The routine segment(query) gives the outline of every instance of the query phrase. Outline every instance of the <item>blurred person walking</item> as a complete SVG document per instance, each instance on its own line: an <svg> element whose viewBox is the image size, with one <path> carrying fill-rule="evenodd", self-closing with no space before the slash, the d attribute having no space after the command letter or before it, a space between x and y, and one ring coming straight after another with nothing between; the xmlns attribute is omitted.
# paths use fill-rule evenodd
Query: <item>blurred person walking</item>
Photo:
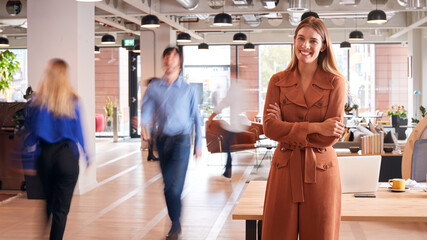
<svg viewBox="0 0 427 240"><path fill-rule="evenodd" d="M47 221L49 221L52 214L52 222L50 234L50 239L55 240L62 239L64 233L73 193L79 174L79 149L77 144L80 144L86 157L87 168L90 164L85 148L80 116L80 105L78 96L69 83L68 65L63 59L53 59L48 62L41 79L37 90L34 94L31 101L28 105L28 112L30 113L25 120L25 125L29 133L24 142L25 146L33 146L35 143L38 149L37 153L35 166L42 183L46 199L46 211Z"/></svg>
<svg viewBox="0 0 427 240"><path fill-rule="evenodd" d="M164 192L169 216L172 222L170 230L166 236L166 239L177 239L181 231L180 219L182 206L181 197L188 165L191 145L190 142L190 135L195 128L195 144L194 153L197 158L201 157L201 149L202 145L199 113L198 106L198 98L196 90L184 81L181 70L182 70L183 58L181 51L175 47L169 47L164 50L163 55L163 65L165 73L161 79L151 82L148 86L143 100L141 112L141 126L146 127L148 126L155 113L154 124L157 125L157 133L156 142L164 184ZM149 135L148 131L142 131L143 139L149 139Z"/></svg>
<svg viewBox="0 0 427 240"><path fill-rule="evenodd" d="M217 104L208 120L207 119L206 126L208 128L211 126L212 120L226 108L229 107L230 114L229 118L229 122L221 121L221 127L226 130L225 143L225 152L227 152L227 161L225 167L224 173L222 175L223 179L227 181L231 181L232 171L232 159L230 146L235 133L242 132L248 130L251 123L243 113L244 109L244 105L247 104L247 98L244 92L245 88L237 79L232 79L231 82L230 87L225 98L224 98Z"/></svg>

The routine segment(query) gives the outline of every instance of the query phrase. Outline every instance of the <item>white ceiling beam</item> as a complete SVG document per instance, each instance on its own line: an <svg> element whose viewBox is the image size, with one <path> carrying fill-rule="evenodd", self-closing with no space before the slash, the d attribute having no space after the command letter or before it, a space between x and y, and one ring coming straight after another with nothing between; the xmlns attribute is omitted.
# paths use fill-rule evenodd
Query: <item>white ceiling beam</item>
<svg viewBox="0 0 427 240"><path fill-rule="evenodd" d="M194 38L199 40L203 39L203 37L194 31L188 29L178 21L175 17L171 16L163 15L153 9L151 9L148 5L147 0L144 4L139 1L135 0L122 0L125 2L147 13L151 13L152 15L156 15L159 19L161 21L178 30L178 31L182 31L187 33L191 35Z"/></svg>
<svg viewBox="0 0 427 240"><path fill-rule="evenodd" d="M416 21L403 29L397 32L390 36L391 39L393 39L403 35L412 30L418 27L427 22L427 16L422 18L417 21Z"/></svg>
<svg viewBox="0 0 427 240"><path fill-rule="evenodd" d="M123 12L113 7L108 5L104 2L97 2L96 4L95 2L95 7L111 13L112 14L116 16L118 16L129 21L139 25L141 24L141 20L135 17L130 16Z"/></svg>
<svg viewBox="0 0 427 240"><path fill-rule="evenodd" d="M140 31L134 31L127 28L123 25L119 23L109 20L105 18L97 17L95 17L95 20L106 24L116 28L135 35L140 36Z"/></svg>

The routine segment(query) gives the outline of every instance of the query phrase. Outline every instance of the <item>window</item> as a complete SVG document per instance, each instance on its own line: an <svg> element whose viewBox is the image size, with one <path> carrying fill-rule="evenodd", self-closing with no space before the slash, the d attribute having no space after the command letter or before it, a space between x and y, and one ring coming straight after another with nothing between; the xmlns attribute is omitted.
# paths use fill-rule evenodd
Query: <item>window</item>
<svg viewBox="0 0 427 240"><path fill-rule="evenodd" d="M27 49L8 49L16 55L16 59L19 63L19 67L18 71L14 74L14 79L9 89L6 89L4 93L0 92L0 102L22 102L26 100L23 97L28 86L27 69ZM32 86L34 90L35 86Z"/></svg>

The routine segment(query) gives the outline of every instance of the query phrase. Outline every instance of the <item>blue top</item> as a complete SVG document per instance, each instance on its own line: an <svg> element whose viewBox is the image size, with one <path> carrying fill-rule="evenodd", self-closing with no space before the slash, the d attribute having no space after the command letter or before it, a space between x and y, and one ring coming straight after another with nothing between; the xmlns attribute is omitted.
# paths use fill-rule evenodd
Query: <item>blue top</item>
<svg viewBox="0 0 427 240"><path fill-rule="evenodd" d="M153 115L154 111L156 111L154 122L158 127L158 134L173 136L192 133L194 124L195 130L195 146L201 148L202 144L200 124L201 123L199 113L197 99L198 101L198 95L195 89L190 85L184 82L182 72L176 81L169 86L164 78L153 81L149 84L144 97L141 109L141 121L143 126L148 126Z"/></svg>
<svg viewBox="0 0 427 240"><path fill-rule="evenodd" d="M80 115L80 107L78 101L75 101L75 118L71 118L66 116L55 116L43 106L41 107L37 105L29 103L27 104L25 114L25 128L27 132L24 142L24 147L27 149L31 149L36 151L24 151L24 153L33 153L32 159L36 159L39 153L39 141L41 140L48 143L56 143L66 139L80 144L85 155L88 167L90 163L88 155L85 148L85 145L82 131ZM23 157L24 167L26 169L34 169L34 165L35 161L29 161Z"/></svg>

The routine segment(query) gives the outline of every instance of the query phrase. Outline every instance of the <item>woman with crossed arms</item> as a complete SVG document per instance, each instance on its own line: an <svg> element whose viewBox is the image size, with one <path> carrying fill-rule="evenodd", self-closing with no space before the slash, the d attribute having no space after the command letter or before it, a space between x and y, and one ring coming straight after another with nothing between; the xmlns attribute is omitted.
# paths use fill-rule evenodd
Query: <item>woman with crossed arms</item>
<svg viewBox="0 0 427 240"><path fill-rule="evenodd" d="M264 207L262 239L267 240L280 239L305 240L338 240L341 214L341 186L339 169L336 154L332 146L340 137L344 130L343 122L345 97L346 93L345 86L346 80L338 69L328 32L323 22L319 18L309 17L301 22L296 29L294 37L294 50L292 60L286 69L273 75L269 83L264 110L264 119L263 123L265 135L279 143L274 155L267 185Z"/></svg>

